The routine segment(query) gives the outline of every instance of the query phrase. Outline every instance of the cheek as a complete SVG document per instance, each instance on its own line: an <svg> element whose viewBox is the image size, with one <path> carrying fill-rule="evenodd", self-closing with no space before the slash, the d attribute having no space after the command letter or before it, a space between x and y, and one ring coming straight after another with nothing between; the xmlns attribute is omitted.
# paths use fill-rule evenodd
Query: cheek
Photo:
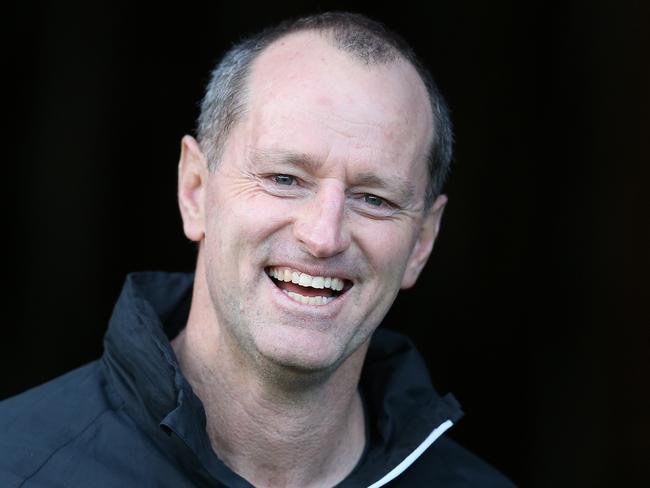
<svg viewBox="0 0 650 488"><path fill-rule="evenodd" d="M285 201L257 191L234 194L224 191L220 192L215 191L208 215L206 244L211 249L210 253L218 259L219 263L213 263L229 269L240 268L238 274L243 280L250 277L240 275L256 271L247 266L241 266L240 263L256 263L269 257L272 250L272 237L276 235L279 230L286 226L289 219L290 211Z"/></svg>
<svg viewBox="0 0 650 488"><path fill-rule="evenodd" d="M256 182L243 178L225 178L223 184L216 185L208 196L211 213L209 217L217 232L233 229L242 234L251 235L263 233L266 228L275 226L286 213L277 199L263 192Z"/></svg>
<svg viewBox="0 0 650 488"><path fill-rule="evenodd" d="M398 288L402 278L412 247L411 232L398 222L374 222L362 226L358 226L357 240L373 271L382 282L392 288Z"/></svg>
<svg viewBox="0 0 650 488"><path fill-rule="evenodd" d="M289 214L290 207L287 202L266 194L260 193L252 197L242 204L237 213L237 218L249 228L252 232L264 234L270 230L282 226L286 221Z"/></svg>

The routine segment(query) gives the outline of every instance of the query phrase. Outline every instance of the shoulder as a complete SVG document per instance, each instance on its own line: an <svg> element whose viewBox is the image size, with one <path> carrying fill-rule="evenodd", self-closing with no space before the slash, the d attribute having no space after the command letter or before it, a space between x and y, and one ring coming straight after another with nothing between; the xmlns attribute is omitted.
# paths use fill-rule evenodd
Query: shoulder
<svg viewBox="0 0 650 488"><path fill-rule="evenodd" d="M401 481L404 486L412 486L414 482L419 486L439 486L465 488L516 488L515 484L492 466L448 437L442 436L405 472L402 481L398 477L395 481ZM402 486L398 482L395 486Z"/></svg>
<svg viewBox="0 0 650 488"><path fill-rule="evenodd" d="M56 426L61 426L57 434L64 434L69 428L89 422L96 415L110 407L105 393L104 379L99 362L94 361L20 394L0 402L0 425L4 431L16 436L27 435L31 432L37 432L42 439L44 433L49 437L55 437Z"/></svg>
<svg viewBox="0 0 650 488"><path fill-rule="evenodd" d="M99 363L95 361L16 396L0 402L0 481L2 486L15 486L44 466L53 455L100 421L103 415L112 410L105 393L103 377Z"/></svg>

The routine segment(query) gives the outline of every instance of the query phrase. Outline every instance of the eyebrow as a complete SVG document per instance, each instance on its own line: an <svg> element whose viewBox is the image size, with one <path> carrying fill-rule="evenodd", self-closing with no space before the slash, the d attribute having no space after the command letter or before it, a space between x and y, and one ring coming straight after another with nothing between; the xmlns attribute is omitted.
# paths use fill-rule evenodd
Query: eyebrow
<svg viewBox="0 0 650 488"><path fill-rule="evenodd" d="M250 162L256 166L264 165L269 163L273 164L293 166L297 167L309 173L314 174L321 168L323 161L311 154L287 150L265 149L254 148L250 150L249 157ZM396 199L396 203L405 205L411 202L416 192L416 185L405 178L394 174L383 177L369 171L365 171L354 175L354 186L364 186L372 188L384 189L389 192L392 198Z"/></svg>
<svg viewBox="0 0 650 488"><path fill-rule="evenodd" d="M277 164L295 166L299 167L309 172L314 173L318 171L322 165L322 161L319 160L314 156L307 153L296 152L287 150L265 149L254 148L250 150L249 159L252 164L257 166L270 163Z"/></svg>
<svg viewBox="0 0 650 488"><path fill-rule="evenodd" d="M400 176L390 175L390 182L372 172L362 172L356 176L355 181L356 185L365 187L385 189L398 201L394 202L404 205L411 201L415 195L416 191L415 185Z"/></svg>

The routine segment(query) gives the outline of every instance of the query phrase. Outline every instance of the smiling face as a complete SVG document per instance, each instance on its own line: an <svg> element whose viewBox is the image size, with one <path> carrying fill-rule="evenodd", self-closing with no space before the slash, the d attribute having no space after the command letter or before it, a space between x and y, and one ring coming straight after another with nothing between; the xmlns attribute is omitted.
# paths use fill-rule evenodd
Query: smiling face
<svg viewBox="0 0 650 488"><path fill-rule="evenodd" d="M404 61L368 67L329 45L321 36L311 33L296 33L275 42L255 60L248 84L247 112L232 130L216 171L209 174L195 140L185 137L179 172L179 197L186 235L200 242L196 287L204 283L206 303L191 306L209 307L218 328L251 357L302 370L331 370L366 343L389 309L400 288L412 287L433 246L446 198L441 195L428 214L423 211L427 172L425 157L431 138L432 117L426 90L414 69Z"/></svg>

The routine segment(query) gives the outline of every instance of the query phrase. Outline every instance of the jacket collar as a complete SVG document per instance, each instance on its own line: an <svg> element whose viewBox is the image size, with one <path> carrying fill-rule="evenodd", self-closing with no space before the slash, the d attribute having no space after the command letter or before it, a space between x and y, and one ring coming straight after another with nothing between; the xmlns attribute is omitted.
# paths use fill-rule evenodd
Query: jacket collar
<svg viewBox="0 0 650 488"><path fill-rule="evenodd" d="M181 372L170 342L185 325L190 308L194 274L148 271L129 273L113 311L104 341L105 351L102 360L112 399L163 448L173 450L185 466L195 472L197 479L216 478L229 487L251 487L249 483L226 467L212 451L206 431L206 417L202 404ZM360 388L364 402L368 425L366 454L355 470L340 486L367 486L395 468L426 442L432 432L447 420L454 422L463 414L452 395L440 397L431 385L426 366L410 340L402 335L380 328L373 334L361 375Z"/></svg>

